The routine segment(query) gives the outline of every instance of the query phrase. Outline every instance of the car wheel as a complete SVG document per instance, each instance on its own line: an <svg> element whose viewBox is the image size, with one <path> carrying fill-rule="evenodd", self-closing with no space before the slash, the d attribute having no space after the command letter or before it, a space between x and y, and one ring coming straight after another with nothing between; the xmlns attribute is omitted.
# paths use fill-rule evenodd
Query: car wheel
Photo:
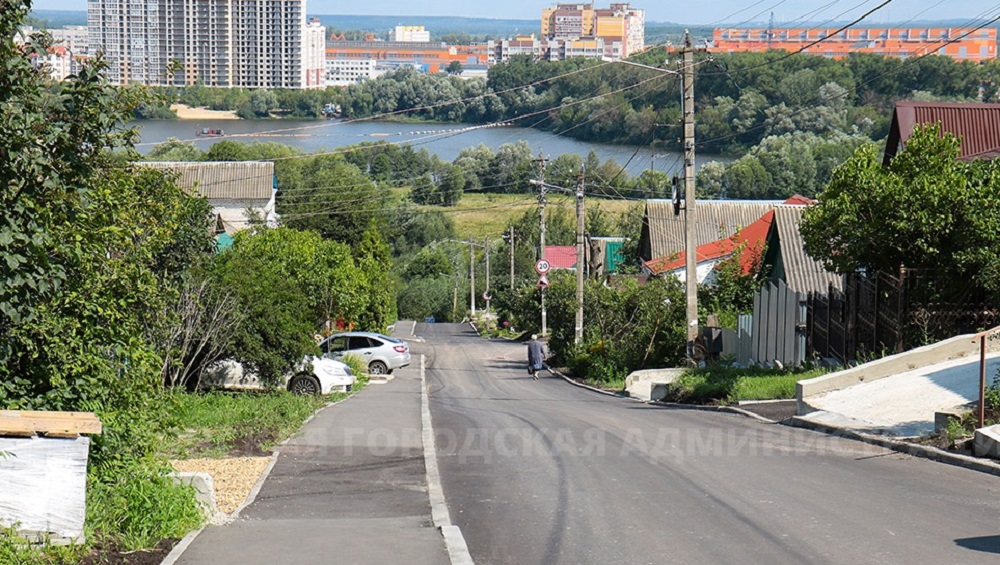
<svg viewBox="0 0 1000 565"><path fill-rule="evenodd" d="M289 383L288 388L290 391L296 394L311 395L318 395L321 389L319 381L314 376L306 374L301 374L293 377Z"/></svg>
<svg viewBox="0 0 1000 565"><path fill-rule="evenodd" d="M388 368L386 364L380 361L374 361L369 364L369 374L378 375L388 374Z"/></svg>

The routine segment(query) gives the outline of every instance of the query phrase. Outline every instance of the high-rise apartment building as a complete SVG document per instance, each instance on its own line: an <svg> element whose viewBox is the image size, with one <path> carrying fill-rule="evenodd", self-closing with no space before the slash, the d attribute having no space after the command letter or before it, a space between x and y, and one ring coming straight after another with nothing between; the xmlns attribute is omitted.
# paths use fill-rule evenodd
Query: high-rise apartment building
<svg viewBox="0 0 1000 565"><path fill-rule="evenodd" d="M306 0L88 0L88 24L92 53L102 51L109 63L108 79L117 84L135 83L177 86L200 84L218 87L271 88L311 88L324 86L312 74L322 75L324 64L308 59L322 50L323 41L315 42L315 35L326 35L318 22L305 24Z"/></svg>
<svg viewBox="0 0 1000 565"><path fill-rule="evenodd" d="M593 2L584 4L558 4L542 11L541 34L542 38L561 40L571 45L581 40L590 48L597 40L601 40L603 51L601 56L626 57L644 49L645 10L633 8L629 3L613 3L607 8L594 8Z"/></svg>

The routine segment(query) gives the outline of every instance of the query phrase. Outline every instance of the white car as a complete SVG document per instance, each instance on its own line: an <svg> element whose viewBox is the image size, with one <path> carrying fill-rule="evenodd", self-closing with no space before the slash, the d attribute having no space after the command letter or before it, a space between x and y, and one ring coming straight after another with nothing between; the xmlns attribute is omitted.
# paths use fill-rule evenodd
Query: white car
<svg viewBox="0 0 1000 565"><path fill-rule="evenodd" d="M286 376L285 383L287 390L299 394L328 394L336 392L349 392L356 379L355 375L348 365L336 360L310 356L298 364L295 371ZM230 359L214 363L207 368L202 378L202 384L209 387L232 389L258 389L263 388L256 374L245 370L240 362Z"/></svg>

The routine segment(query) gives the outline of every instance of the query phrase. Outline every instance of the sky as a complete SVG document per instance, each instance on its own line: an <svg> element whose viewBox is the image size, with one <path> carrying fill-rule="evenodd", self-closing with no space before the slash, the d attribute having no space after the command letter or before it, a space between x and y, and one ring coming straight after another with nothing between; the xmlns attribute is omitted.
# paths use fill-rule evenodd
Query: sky
<svg viewBox="0 0 1000 565"><path fill-rule="evenodd" d="M633 6L645 9L647 21L720 26L735 25L747 20L766 21L772 11L777 22L792 22L815 11L808 19L817 22L829 20L850 21L885 1L871 0L864 2L857 0L715 0L711 3L661 0L633 1ZM307 0L307 13L311 15L327 14L364 15L398 15L408 24L419 25L418 16L462 16L509 19L538 19L543 8L555 3L537 0L474 1L464 0L371 0L364 2L347 2L343 0ZM922 20L994 17L1000 13L1000 8L986 0L895 0L866 19L868 23L902 22L917 17ZM34 9L86 10L86 0L34 0ZM597 0L596 7L607 6L612 0Z"/></svg>

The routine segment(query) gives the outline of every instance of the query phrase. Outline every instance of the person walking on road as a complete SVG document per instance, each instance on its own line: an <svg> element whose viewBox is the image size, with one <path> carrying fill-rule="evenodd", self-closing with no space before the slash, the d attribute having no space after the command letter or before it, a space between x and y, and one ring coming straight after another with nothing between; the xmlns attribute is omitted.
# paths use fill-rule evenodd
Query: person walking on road
<svg viewBox="0 0 1000 565"><path fill-rule="evenodd" d="M528 343L528 371L534 380L538 380L538 372L544 368L544 346L542 342L538 340L538 336L534 333Z"/></svg>

